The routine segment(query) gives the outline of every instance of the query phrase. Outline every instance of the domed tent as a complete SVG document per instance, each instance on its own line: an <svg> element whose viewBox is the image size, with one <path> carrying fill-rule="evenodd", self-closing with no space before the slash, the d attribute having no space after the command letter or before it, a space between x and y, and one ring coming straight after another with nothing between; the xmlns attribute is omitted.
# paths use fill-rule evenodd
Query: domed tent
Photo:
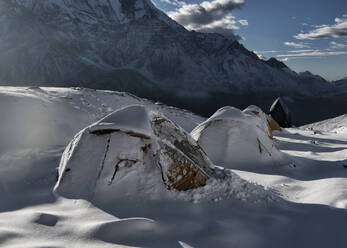
<svg viewBox="0 0 347 248"><path fill-rule="evenodd" d="M270 138L273 138L273 136L271 128L269 126L268 122L268 118L266 114L258 107L254 105L252 105L241 111L244 113L249 115L258 117L258 122L257 126L265 131L267 131L266 132Z"/></svg>
<svg viewBox="0 0 347 248"><path fill-rule="evenodd" d="M247 114L253 114L259 117L261 121L263 130L267 130L268 134L271 139L273 138L273 131L282 131L281 127L280 127L274 119L270 116L264 113L261 108L260 108L256 106L252 105L248 107L242 111Z"/></svg>
<svg viewBox="0 0 347 248"><path fill-rule="evenodd" d="M108 192L112 195L122 191L131 192L143 187L149 180L168 189L185 190L196 188L204 185L208 179L213 165L199 146L184 130L160 113L148 110L144 107L136 105L121 109L113 113L96 123L86 128L77 134L67 147L61 159L58 181L54 190L59 194L69 198L76 198L91 199L99 192L103 193Z"/></svg>
<svg viewBox="0 0 347 248"><path fill-rule="evenodd" d="M231 107L225 107L219 110L206 121L202 123L191 132L192 136L205 151L214 164L229 168L249 168L263 164L275 163L282 161L283 155L275 146L272 139L269 136L269 131L266 124L266 120L263 120L253 113L246 111L242 112L241 110Z"/></svg>
<svg viewBox="0 0 347 248"><path fill-rule="evenodd" d="M270 109L270 116L278 123L280 127L287 128L293 127L292 126L292 125L290 113L288 108L282 99L280 97L275 100Z"/></svg>

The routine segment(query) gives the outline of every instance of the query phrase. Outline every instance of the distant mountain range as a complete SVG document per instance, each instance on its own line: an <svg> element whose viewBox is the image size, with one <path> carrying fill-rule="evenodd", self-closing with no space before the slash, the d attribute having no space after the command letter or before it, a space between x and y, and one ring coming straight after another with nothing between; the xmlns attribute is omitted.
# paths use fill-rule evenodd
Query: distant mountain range
<svg viewBox="0 0 347 248"><path fill-rule="evenodd" d="M2 85L13 85L79 86L84 87L125 91L178 106L187 108L204 115L208 115L222 105L233 105L241 107L254 103L265 107L271 104L272 100L279 95L297 98L303 98L334 94L336 86L320 77L307 72L298 74L276 59L262 60L255 54L246 49L238 41L230 39L218 34L207 34L187 30L160 11L148 0L47 0L43 1L27 0L0 0L0 81Z"/></svg>
<svg viewBox="0 0 347 248"><path fill-rule="evenodd" d="M335 83L335 84L339 86L343 86L343 85L347 87L347 77L344 78L333 82Z"/></svg>

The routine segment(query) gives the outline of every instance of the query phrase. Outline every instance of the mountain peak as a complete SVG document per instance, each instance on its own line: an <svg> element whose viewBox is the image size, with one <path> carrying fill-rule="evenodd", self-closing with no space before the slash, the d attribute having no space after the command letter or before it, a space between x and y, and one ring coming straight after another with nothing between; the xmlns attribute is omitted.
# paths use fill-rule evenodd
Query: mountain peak
<svg viewBox="0 0 347 248"><path fill-rule="evenodd" d="M92 24L100 22L111 24L123 24L135 19L139 19L147 15L154 15L157 10L149 0L47 0L43 1L27 0L13 0L12 2L33 12L41 18L43 18L51 22L56 22L57 18L63 21L79 21Z"/></svg>
<svg viewBox="0 0 347 248"><path fill-rule="evenodd" d="M222 35L190 32L155 7L149 0L30 0L0 0L1 17L0 26L0 81L14 85L21 82L53 86L76 86L127 91L143 96L156 98L163 91L171 97L200 97L218 93L249 92L271 91L276 96L281 92L312 92L310 85L302 82L323 82L312 76L307 77L299 76L288 68L281 62L273 59L264 62L237 41L227 38Z"/></svg>
<svg viewBox="0 0 347 248"><path fill-rule="evenodd" d="M271 66L279 69L288 68L284 63L280 61L273 57L272 57L266 61L265 62L269 65Z"/></svg>

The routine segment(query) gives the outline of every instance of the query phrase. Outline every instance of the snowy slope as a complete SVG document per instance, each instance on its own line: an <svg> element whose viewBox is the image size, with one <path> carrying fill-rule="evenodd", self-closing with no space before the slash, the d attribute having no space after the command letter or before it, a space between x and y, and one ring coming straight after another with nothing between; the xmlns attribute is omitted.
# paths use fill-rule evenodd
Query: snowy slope
<svg viewBox="0 0 347 248"><path fill-rule="evenodd" d="M190 132L203 119L187 111L180 110L147 100L141 99L126 93L103 91L98 91L78 88L74 89L64 88L44 88L34 87L28 88L0 87L0 108L2 119L2 128L0 133L1 147L11 147L12 145L24 147L42 147L67 144L73 135L88 125L98 120L117 109L128 105L135 104L145 105L154 110L159 110Z"/></svg>
<svg viewBox="0 0 347 248"><path fill-rule="evenodd" d="M12 88L0 87L1 140L0 164L0 247L184 247L330 247L345 248L347 238L343 230L347 222L347 202L346 187L347 169L342 165L346 164L347 140L345 134L289 128L286 132L275 133L275 145L293 161L280 167L267 166L253 167L242 170L232 170L218 167L225 176L211 181L204 187L184 192L173 191L164 197L151 198L140 195L110 202L92 202L75 199L68 199L54 195L52 191L56 181L56 169L66 145L78 131L119 108L135 104L145 105L149 110L162 112L189 132L205 120L189 112L158 104L123 93L82 89L42 88Z"/></svg>
<svg viewBox="0 0 347 248"><path fill-rule="evenodd" d="M305 129L315 130L320 131L329 132L342 133L346 133L347 131L347 115L343 115L338 117L311 124L303 126L302 128Z"/></svg>
<svg viewBox="0 0 347 248"><path fill-rule="evenodd" d="M336 133L321 131L294 129L287 129L288 133L277 134L277 145L281 151L289 155L293 158L293 162L287 170L277 171L264 169L260 171L253 170L248 172L238 170L237 174L246 179L274 189L284 198L294 202L302 203L321 204L328 205L339 208L347 208L347 193L345 189L347 185L347 156L347 139L344 133ZM329 126L330 121L326 121L325 127ZM258 174L262 172L265 174Z"/></svg>

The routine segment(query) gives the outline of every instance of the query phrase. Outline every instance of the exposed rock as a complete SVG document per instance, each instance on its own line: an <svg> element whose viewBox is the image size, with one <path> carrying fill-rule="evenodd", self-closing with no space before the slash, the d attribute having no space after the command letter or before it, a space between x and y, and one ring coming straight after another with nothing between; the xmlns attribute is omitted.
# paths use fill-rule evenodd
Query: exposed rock
<svg viewBox="0 0 347 248"><path fill-rule="evenodd" d="M275 58L274 59L273 57L269 59L265 62L269 65L276 68L280 69L284 69L284 68L288 69L288 68L284 63L280 61Z"/></svg>

